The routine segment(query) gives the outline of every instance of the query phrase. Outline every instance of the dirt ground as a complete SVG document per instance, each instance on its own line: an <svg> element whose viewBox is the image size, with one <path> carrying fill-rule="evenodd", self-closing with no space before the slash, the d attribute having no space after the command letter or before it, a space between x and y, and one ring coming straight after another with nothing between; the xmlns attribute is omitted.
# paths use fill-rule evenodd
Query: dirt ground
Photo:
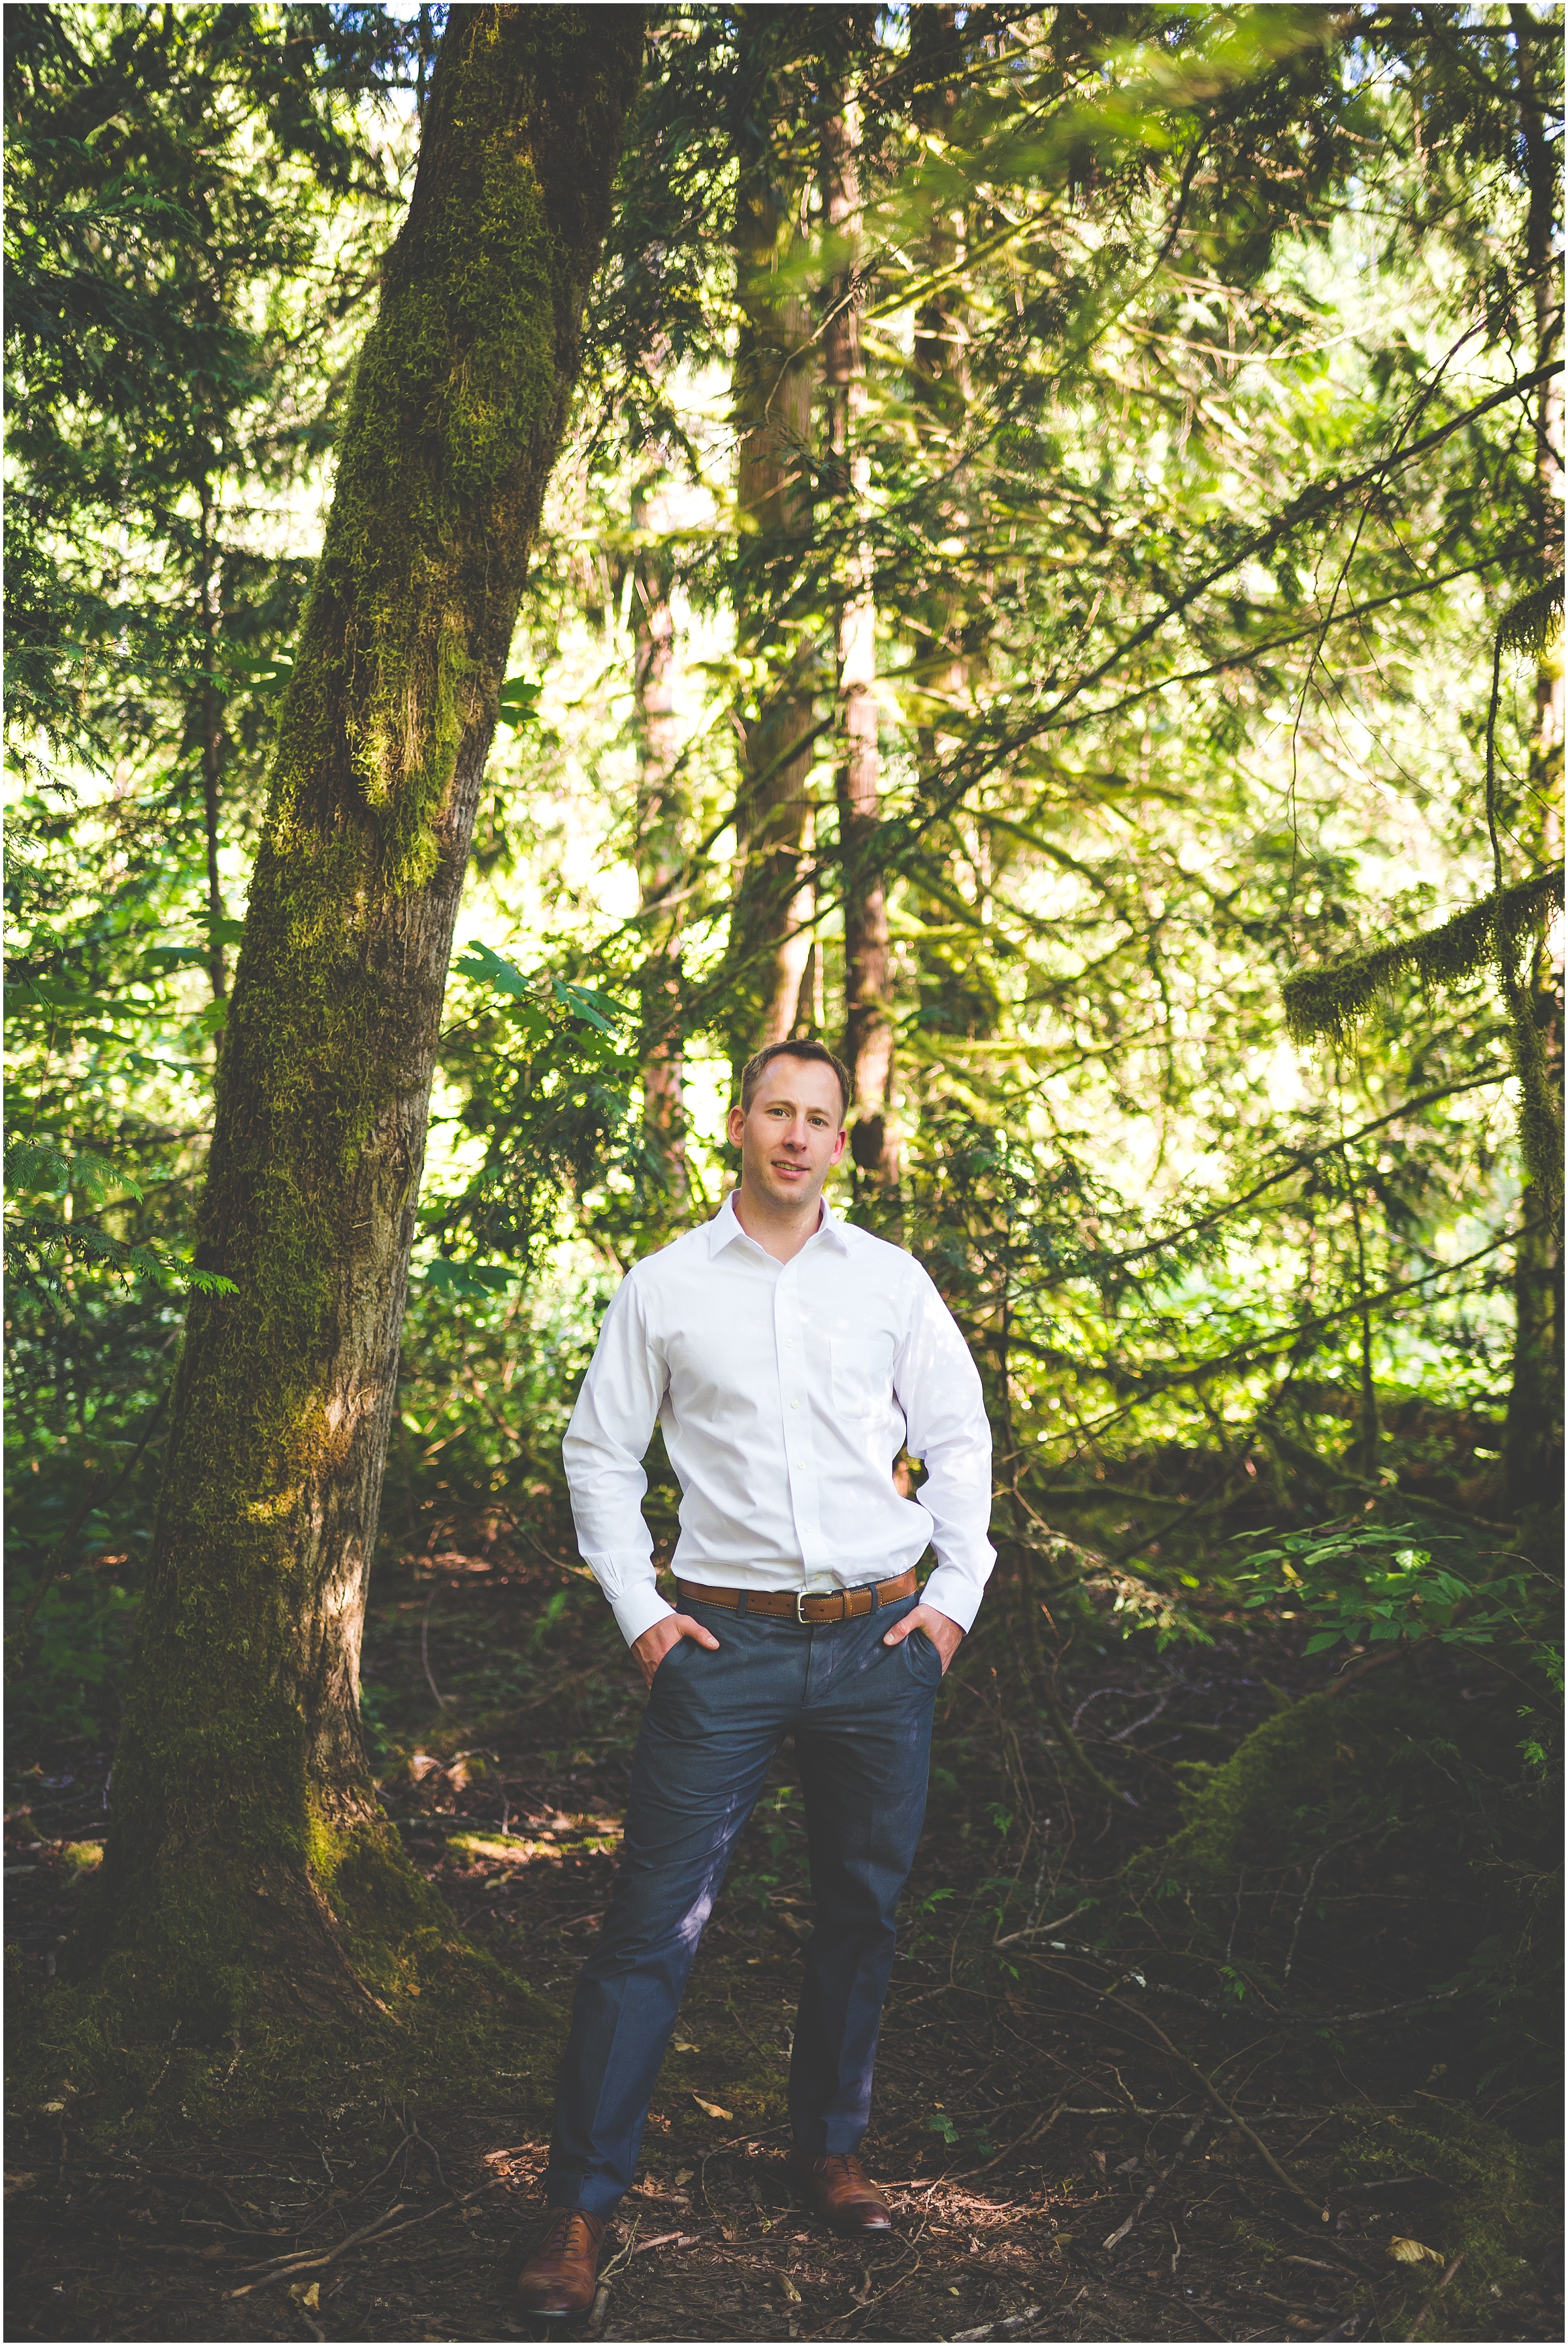
<svg viewBox="0 0 1568 2346"><path fill-rule="evenodd" d="M1073 1930L1082 1887L1175 1821L1174 1760L1237 1740L1275 1702L1256 1643L1221 1630L1215 1647L1156 1658L1148 1640L1110 1645L1073 1682L1079 1733L1134 1799L1113 1807L1055 1767L1050 1737L1011 1719L983 1640L967 1645L942 1696L929 1820L885 2019L868 2167L891 2189L896 2234L871 2250L831 2239L795 2204L783 2172L785 2066L809 1904L787 1749L710 1923L654 2105L639 2182L613 2231L591 2335L630 2340L1247 2340L1562 2336L1561 2264L1522 2264L1460 2328L1444 2321L1455 2214L1451 2179L1422 2170L1347 2182L1343 2147L1357 2127L1444 2082L1441 2032L1402 2029L1303 2057L1268 2028L1189 2014ZM387 2104L346 2076L337 2107L205 2132L158 2099L118 2132L75 2104L11 2113L7 2337L59 2340L478 2340L533 2335L509 2294L534 2226L548 2126L550 2046L525 2040L488 2094ZM367 1639L368 1708L384 1739L383 1799L411 1852L471 1933L562 2011L605 1904L640 1690L601 1618L573 1594L536 1635L551 1580L495 1548L423 1558L388 1583ZM7 1794L8 1937L33 1979L48 1973L102 1828L109 1749L75 1740L14 1767ZM991 1950L983 1986L965 1950Z"/></svg>

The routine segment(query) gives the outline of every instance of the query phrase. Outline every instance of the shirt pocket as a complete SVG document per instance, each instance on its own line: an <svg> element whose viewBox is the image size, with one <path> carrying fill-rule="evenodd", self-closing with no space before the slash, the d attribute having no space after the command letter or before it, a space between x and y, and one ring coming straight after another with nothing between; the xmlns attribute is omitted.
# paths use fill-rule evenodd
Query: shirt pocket
<svg viewBox="0 0 1568 2346"><path fill-rule="evenodd" d="M865 1418L891 1403L894 1343L891 1334L858 1338L834 1337L830 1339L830 1386L833 1407L850 1418Z"/></svg>

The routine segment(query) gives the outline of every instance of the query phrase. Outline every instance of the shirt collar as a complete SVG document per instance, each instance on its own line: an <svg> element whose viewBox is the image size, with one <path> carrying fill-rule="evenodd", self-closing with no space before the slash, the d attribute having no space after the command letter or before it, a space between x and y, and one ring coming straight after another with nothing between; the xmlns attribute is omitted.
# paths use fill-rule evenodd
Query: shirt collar
<svg viewBox="0 0 1568 2346"><path fill-rule="evenodd" d="M728 1193L718 1213L706 1227L710 1260L715 1259L734 1239L748 1237L734 1209L733 1196ZM819 1239L843 1253L849 1252L848 1227L824 1197L820 1203L820 1216L818 1228L808 1246Z"/></svg>

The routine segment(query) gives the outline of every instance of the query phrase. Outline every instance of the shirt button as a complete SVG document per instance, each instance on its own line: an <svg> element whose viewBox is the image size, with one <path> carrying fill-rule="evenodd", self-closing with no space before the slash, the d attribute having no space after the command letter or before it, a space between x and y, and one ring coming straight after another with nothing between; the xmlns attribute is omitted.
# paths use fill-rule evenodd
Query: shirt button
<svg viewBox="0 0 1568 2346"><path fill-rule="evenodd" d="M799 1404L798 1400L791 1400L790 1404L791 1409L798 1408Z"/></svg>

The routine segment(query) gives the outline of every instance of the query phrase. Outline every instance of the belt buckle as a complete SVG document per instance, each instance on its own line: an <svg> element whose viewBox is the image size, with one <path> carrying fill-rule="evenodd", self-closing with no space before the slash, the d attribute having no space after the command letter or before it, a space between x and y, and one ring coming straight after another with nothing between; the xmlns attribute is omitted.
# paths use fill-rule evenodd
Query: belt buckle
<svg viewBox="0 0 1568 2346"><path fill-rule="evenodd" d="M803 1610L803 1606L809 1592L804 1586L797 1595L795 1602L795 1617L799 1626L810 1626L806 1620Z"/></svg>

